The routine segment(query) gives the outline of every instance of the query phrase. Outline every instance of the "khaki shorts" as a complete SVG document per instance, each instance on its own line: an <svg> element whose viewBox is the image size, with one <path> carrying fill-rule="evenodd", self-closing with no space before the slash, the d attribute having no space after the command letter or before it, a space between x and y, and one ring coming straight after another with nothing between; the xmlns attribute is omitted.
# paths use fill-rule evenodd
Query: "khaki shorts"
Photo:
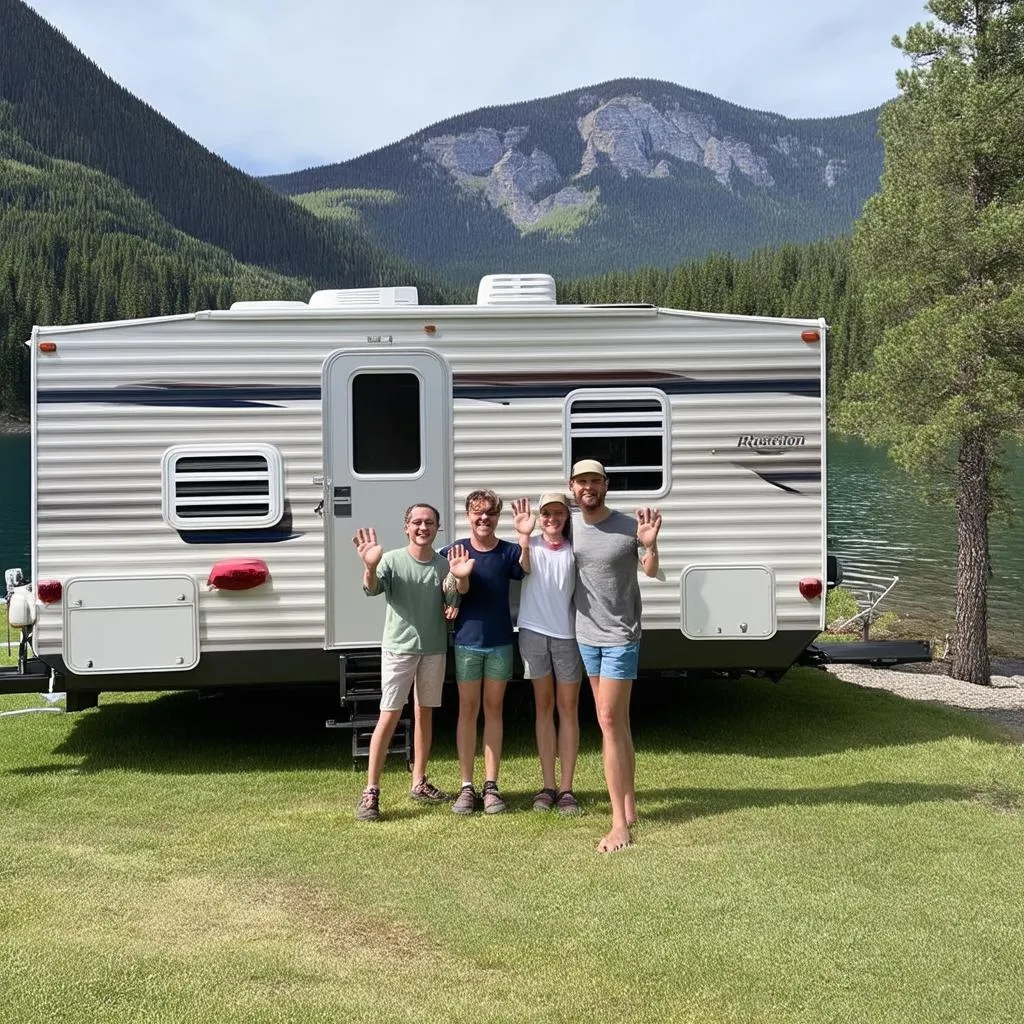
<svg viewBox="0 0 1024 1024"><path fill-rule="evenodd" d="M577 642L572 639L550 637L522 627L519 631L519 648L524 667L524 675L528 680L551 676L559 683L577 683L581 681L583 667Z"/></svg>
<svg viewBox="0 0 1024 1024"><path fill-rule="evenodd" d="M440 707L442 700L442 693L446 664L446 653L424 655L381 651L381 711L399 710L406 704L411 690L415 687L415 703L423 707Z"/></svg>

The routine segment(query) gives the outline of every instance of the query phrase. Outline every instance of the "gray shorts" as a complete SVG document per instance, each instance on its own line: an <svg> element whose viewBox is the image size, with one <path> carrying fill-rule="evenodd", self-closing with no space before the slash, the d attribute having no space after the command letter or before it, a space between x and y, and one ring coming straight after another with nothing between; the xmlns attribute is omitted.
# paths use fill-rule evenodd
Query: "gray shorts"
<svg viewBox="0 0 1024 1024"><path fill-rule="evenodd" d="M551 676L559 683L579 683L582 676L582 664L578 644L574 639L554 638L526 629L519 629L519 648L524 667L525 678L532 679Z"/></svg>
<svg viewBox="0 0 1024 1024"><path fill-rule="evenodd" d="M381 651L381 695L380 710L385 711L399 710L404 706L415 683L415 703L423 707L440 707L446 664L446 653L424 655Z"/></svg>

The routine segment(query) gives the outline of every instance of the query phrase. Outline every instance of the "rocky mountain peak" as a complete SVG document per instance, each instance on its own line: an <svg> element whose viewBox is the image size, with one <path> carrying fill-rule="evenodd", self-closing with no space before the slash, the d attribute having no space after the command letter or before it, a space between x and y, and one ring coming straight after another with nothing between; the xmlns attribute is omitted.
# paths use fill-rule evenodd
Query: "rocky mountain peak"
<svg viewBox="0 0 1024 1024"><path fill-rule="evenodd" d="M598 189L586 181L599 166L611 166L623 177L663 179L675 174L673 161L693 164L707 171L722 189L733 189L734 175L759 188L772 189L776 183L769 166L769 150L790 161L811 157L820 168L820 182L832 189L846 168L844 160L807 147L795 134L780 134L769 141L738 138L720 128L712 116L684 108L678 101L662 110L643 96L627 94L604 100L585 94L579 100L590 108L575 121L584 149L578 166L564 176L551 156L539 148L523 146L530 136L530 126L511 126L502 131L482 127L455 134L428 136L421 144L422 154L445 170L462 190L483 196L522 230L540 225L550 214L572 208L582 213L598 201Z"/></svg>

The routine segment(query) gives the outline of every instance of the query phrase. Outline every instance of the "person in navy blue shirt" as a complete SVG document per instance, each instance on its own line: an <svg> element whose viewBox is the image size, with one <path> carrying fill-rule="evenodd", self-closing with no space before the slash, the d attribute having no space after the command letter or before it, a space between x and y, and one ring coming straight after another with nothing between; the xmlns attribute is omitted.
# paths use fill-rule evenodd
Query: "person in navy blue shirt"
<svg viewBox="0 0 1024 1024"><path fill-rule="evenodd" d="M509 603L510 581L522 579L529 570L528 535L519 534L519 545L499 539L494 533L502 510L502 500L491 490L473 490L467 497L465 505L471 535L454 543L465 547L473 566L468 578L447 581L448 586L463 594L454 630L455 666L459 697L459 713L456 740L463 785L452 809L457 814L470 814L476 810L480 799L474 786L474 774L478 721L481 702L484 710L483 735L485 778L481 797L485 814L502 813L506 808L497 785L503 738L503 703L506 686L512 674L514 633ZM512 504L517 521L529 519L529 499L520 499Z"/></svg>

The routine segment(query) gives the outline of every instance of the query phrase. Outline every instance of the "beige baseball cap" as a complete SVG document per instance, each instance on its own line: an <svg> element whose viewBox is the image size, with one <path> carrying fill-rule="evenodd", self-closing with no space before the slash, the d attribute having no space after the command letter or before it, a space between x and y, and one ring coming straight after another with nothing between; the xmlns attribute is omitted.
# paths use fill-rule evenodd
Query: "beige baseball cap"
<svg viewBox="0 0 1024 1024"><path fill-rule="evenodd" d="M603 477L607 478L604 466L599 461L591 459L584 459L575 463L572 467L570 477L571 479L584 474L597 474Z"/></svg>
<svg viewBox="0 0 1024 1024"><path fill-rule="evenodd" d="M568 497L563 493L559 492L548 492L541 495L538 507L541 511L547 504L559 503L569 510L570 506Z"/></svg>

